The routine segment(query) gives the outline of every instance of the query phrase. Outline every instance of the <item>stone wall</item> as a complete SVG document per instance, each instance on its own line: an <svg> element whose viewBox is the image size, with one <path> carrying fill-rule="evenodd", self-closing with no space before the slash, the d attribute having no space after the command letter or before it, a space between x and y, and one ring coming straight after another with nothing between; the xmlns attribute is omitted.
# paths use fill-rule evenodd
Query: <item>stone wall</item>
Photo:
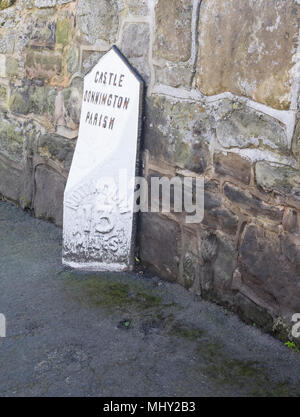
<svg viewBox="0 0 300 417"><path fill-rule="evenodd" d="M205 176L205 216L202 224L186 224L183 214L142 214L140 223L139 246L141 262L166 279L178 282L203 297L220 303L237 312L245 319L279 335L288 330L292 313L300 312L300 159L299 38L300 0L88 0L1 0L0 5L0 192L2 196L32 210L36 216L52 220L61 226L63 192L78 132L83 77L112 44L116 44L145 79L147 88L143 138L143 167L145 176Z"/></svg>

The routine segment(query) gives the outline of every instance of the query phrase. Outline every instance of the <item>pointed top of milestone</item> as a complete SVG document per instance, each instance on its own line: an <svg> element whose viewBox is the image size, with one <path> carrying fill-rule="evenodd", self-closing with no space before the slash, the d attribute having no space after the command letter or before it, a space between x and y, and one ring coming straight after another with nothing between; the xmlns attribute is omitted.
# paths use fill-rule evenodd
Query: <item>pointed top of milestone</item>
<svg viewBox="0 0 300 417"><path fill-rule="evenodd" d="M128 60L118 48L117 46L113 45L98 61L94 67L86 74L84 78L86 79L87 78L97 70L98 66L102 64L105 60L112 60L114 63L119 65L119 66L123 64L132 74L136 79L142 86L144 85L144 81L142 77L140 75L133 67ZM117 69L112 67L111 70L113 72Z"/></svg>

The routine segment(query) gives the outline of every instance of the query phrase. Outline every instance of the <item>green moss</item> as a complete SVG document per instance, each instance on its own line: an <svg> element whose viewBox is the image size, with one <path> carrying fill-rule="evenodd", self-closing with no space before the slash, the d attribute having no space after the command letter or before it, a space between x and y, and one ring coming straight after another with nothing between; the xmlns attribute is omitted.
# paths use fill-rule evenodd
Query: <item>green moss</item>
<svg viewBox="0 0 300 417"><path fill-rule="evenodd" d="M226 351L224 346L218 341L207 340L201 339L197 344L196 351L200 362L205 362L205 367L204 372L218 384L221 386L235 387L239 390L244 392L248 396L265 396L269 397L292 396L300 396L300 384L293 384L288 381L277 381L269 376L263 364L257 361L252 361L236 359Z"/></svg>
<svg viewBox="0 0 300 417"><path fill-rule="evenodd" d="M7 123L8 124L4 124L0 131L0 140L3 141L7 141L8 143L15 142L19 144L23 144L23 137L20 131L17 131L15 127L14 126Z"/></svg>
<svg viewBox="0 0 300 417"><path fill-rule="evenodd" d="M6 9L7 8L15 4L16 0L0 0L0 10Z"/></svg>
<svg viewBox="0 0 300 417"><path fill-rule="evenodd" d="M289 347L288 348L297 352L299 352L299 347L294 343L296 342L288 341L286 343L285 341L285 346Z"/></svg>
<svg viewBox="0 0 300 417"><path fill-rule="evenodd" d="M277 317L274 321L272 327L272 331L273 335L284 343L287 339L289 337L290 329L290 328L282 317Z"/></svg>
<svg viewBox="0 0 300 417"><path fill-rule="evenodd" d="M45 51L28 50L26 57L26 67L28 72L33 71L41 78L48 78L51 74L55 73L59 74L62 69L62 59L61 55L53 52Z"/></svg>
<svg viewBox="0 0 300 417"><path fill-rule="evenodd" d="M134 282L125 283L117 279L102 275L78 275L70 273L65 273L64 278L66 291L72 298L89 307L94 307L99 306L107 310L114 310L118 309L124 311L134 310L137 311L153 309L160 307L162 302L161 297L153 293L153 290Z"/></svg>
<svg viewBox="0 0 300 417"><path fill-rule="evenodd" d="M0 101L2 102L1 104L6 102L7 98L7 89L5 87L1 86L0 87Z"/></svg>
<svg viewBox="0 0 300 417"><path fill-rule="evenodd" d="M187 276L185 276L184 279L184 287L188 290L193 286L194 282L195 281L191 278Z"/></svg>
<svg viewBox="0 0 300 417"><path fill-rule="evenodd" d="M69 48L66 56L67 64L67 68L70 73L74 73L77 70L78 64L79 55L78 48L73 46Z"/></svg>
<svg viewBox="0 0 300 417"><path fill-rule="evenodd" d="M20 202L20 204L23 209L28 208L31 206L31 200L26 199L24 196L21 196L19 200Z"/></svg>
<svg viewBox="0 0 300 417"><path fill-rule="evenodd" d="M190 157L190 148L188 144L184 142L179 139L177 139L176 144L175 155L176 161L182 162L183 166Z"/></svg>
<svg viewBox="0 0 300 417"><path fill-rule="evenodd" d="M67 45L69 41L69 37L70 31L71 30L70 23L68 19L58 20L56 27L56 41L58 44Z"/></svg>
<svg viewBox="0 0 300 417"><path fill-rule="evenodd" d="M268 372L263 363L257 361L245 360L239 358L235 358L233 353L227 350L220 340L207 335L204 331L181 321L173 321L168 333L170 337L176 337L178 344L182 343L179 339L192 343L194 347L195 371L197 373L206 375L215 384L223 388L226 393L226 387L231 392L235 391L247 396L267 396L271 397L292 396L300 396L300 384L295 384L289 381L279 381Z"/></svg>
<svg viewBox="0 0 300 417"><path fill-rule="evenodd" d="M55 111L55 104L57 93L55 89L50 89L48 92L47 98L48 108L48 112L50 115L54 115Z"/></svg>
<svg viewBox="0 0 300 417"><path fill-rule="evenodd" d="M35 86L30 88L29 93L29 100L30 112L34 113L39 114L47 113L52 114L54 113L56 92L52 87L42 86L44 87L37 87Z"/></svg>
<svg viewBox="0 0 300 417"><path fill-rule="evenodd" d="M16 59L12 57L7 57L6 64L6 69L7 75L12 76L14 76L18 74L18 63Z"/></svg>
<svg viewBox="0 0 300 417"><path fill-rule="evenodd" d="M67 160L70 155L73 151L74 147L74 144L65 138L54 134L46 134L39 137L38 150L41 151L46 150L50 154L53 159L56 159L62 162Z"/></svg>
<svg viewBox="0 0 300 417"><path fill-rule="evenodd" d="M0 145L2 150L6 150L10 155L17 159L21 160L23 156L23 148L24 136L22 133L21 129L19 129L17 125L12 124L6 121L2 121L0 129Z"/></svg>
<svg viewBox="0 0 300 417"><path fill-rule="evenodd" d="M29 49L26 55L26 66L30 68L34 66L35 61L34 58L35 56L34 51L30 50Z"/></svg>
<svg viewBox="0 0 300 417"><path fill-rule="evenodd" d="M27 114L29 110L29 103L21 93L17 92L10 97L9 104L10 110L13 112L23 114Z"/></svg>
<svg viewBox="0 0 300 417"><path fill-rule="evenodd" d="M55 55L50 55L40 54L41 64L41 66L47 70L49 70L58 69L60 73L62 64L61 56Z"/></svg>
<svg viewBox="0 0 300 417"><path fill-rule="evenodd" d="M40 114L44 113L47 105L47 91L45 87L36 87L31 91L30 98L30 110L34 113Z"/></svg>
<svg viewBox="0 0 300 417"><path fill-rule="evenodd" d="M65 108L68 104L68 100L69 102L72 93L72 89L70 86L69 88L65 88L62 92Z"/></svg>
<svg viewBox="0 0 300 417"><path fill-rule="evenodd" d="M199 329L181 322L175 322L169 331L169 335L186 339L190 341L195 341L199 339L203 334L203 332Z"/></svg>

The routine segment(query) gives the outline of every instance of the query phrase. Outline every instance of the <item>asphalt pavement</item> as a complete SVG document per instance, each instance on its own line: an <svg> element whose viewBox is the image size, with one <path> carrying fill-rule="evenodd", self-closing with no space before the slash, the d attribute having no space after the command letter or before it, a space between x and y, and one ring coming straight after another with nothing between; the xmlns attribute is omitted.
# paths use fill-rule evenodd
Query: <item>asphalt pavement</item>
<svg viewBox="0 0 300 417"><path fill-rule="evenodd" d="M63 267L61 261L62 230L51 223L36 219L10 203L0 202L0 312L6 316L6 337L0 338L0 396L174 396L300 396L300 353L287 348L283 343L261 332L258 328L244 324L234 315L220 307L201 300L180 286L162 281L158 278L139 274L123 274L109 273L89 274L77 273Z"/></svg>

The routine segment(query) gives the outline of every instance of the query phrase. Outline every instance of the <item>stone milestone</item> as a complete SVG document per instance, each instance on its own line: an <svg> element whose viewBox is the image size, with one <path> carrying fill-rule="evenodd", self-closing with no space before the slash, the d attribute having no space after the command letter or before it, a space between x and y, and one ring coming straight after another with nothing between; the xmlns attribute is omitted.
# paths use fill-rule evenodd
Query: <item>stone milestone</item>
<svg viewBox="0 0 300 417"><path fill-rule="evenodd" d="M79 269L120 271L131 269L133 261L135 230L134 199L134 179L138 165L139 137L143 83L141 79L130 66L117 48L113 48L101 58L96 66L85 76L79 135L64 195L63 240L63 264Z"/></svg>

